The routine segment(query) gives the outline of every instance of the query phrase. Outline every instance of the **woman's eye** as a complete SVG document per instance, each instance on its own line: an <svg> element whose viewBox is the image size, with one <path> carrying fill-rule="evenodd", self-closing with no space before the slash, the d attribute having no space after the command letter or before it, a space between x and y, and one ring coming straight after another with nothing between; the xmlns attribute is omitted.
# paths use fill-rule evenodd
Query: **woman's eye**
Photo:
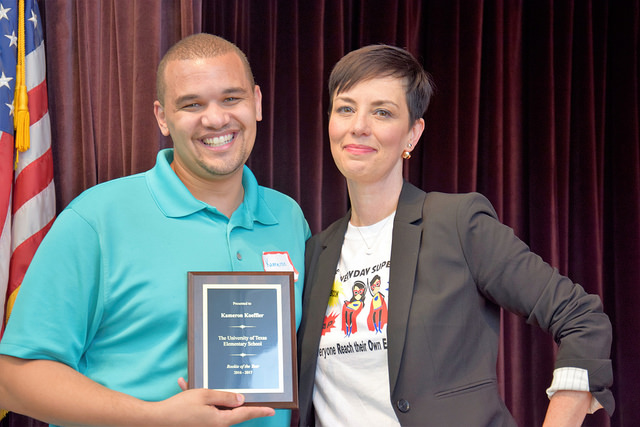
<svg viewBox="0 0 640 427"><path fill-rule="evenodd" d="M346 113L353 112L353 108L352 108L349 106L339 106L341 107L337 107L336 112L341 113Z"/></svg>
<svg viewBox="0 0 640 427"><path fill-rule="evenodd" d="M387 110L376 110L374 114L381 117L390 117L391 115L391 113Z"/></svg>

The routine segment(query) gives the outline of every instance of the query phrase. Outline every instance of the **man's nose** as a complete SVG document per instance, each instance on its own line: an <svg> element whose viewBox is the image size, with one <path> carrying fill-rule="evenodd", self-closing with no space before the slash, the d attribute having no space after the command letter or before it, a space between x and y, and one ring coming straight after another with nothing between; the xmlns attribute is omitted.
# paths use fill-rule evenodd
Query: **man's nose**
<svg viewBox="0 0 640 427"><path fill-rule="evenodd" d="M206 128L220 129L224 127L229 123L230 117L229 113L224 107L219 105L216 103L210 103L204 111L201 119L203 126L208 127Z"/></svg>

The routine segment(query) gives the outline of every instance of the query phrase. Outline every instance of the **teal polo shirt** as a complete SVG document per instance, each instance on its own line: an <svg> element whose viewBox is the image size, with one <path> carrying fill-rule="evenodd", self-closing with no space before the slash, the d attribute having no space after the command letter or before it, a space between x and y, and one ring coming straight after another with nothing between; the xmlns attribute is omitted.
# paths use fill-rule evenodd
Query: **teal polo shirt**
<svg viewBox="0 0 640 427"><path fill-rule="evenodd" d="M229 219L214 207L195 199L172 170L173 149L159 151L155 167L147 172L106 182L85 191L62 212L40 246L25 277L0 346L0 353L26 359L46 359L60 361L106 387L149 401L160 401L180 392L177 382L178 377L187 377L187 271L263 271L263 252L287 252L299 275L295 287L296 325L299 324L304 271L304 245L311 232L298 204L287 196L274 190L259 186L252 172L245 165L243 173L244 201ZM277 411L277 416L253 421L260 425L288 425L289 411Z"/></svg>

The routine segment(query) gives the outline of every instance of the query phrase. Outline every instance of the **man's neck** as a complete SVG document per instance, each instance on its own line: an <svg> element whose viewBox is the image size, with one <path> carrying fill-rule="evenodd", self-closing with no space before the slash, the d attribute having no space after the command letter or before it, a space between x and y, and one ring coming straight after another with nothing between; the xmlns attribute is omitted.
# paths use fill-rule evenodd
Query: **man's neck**
<svg viewBox="0 0 640 427"><path fill-rule="evenodd" d="M171 166L175 173L195 198L214 207L223 214L229 218L242 202L244 198L244 188L242 184L243 168L227 176L216 179L206 180L191 174L184 173L180 168L176 168L175 163L172 163Z"/></svg>

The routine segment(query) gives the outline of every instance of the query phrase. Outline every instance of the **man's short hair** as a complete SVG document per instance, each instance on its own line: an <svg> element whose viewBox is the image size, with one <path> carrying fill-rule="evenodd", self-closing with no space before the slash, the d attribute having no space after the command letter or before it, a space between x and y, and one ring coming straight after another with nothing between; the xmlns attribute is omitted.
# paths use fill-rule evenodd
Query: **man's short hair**
<svg viewBox="0 0 640 427"><path fill-rule="evenodd" d="M241 59L245 67L247 76L252 88L256 84L252 73L251 68L246 56L236 45L221 37L205 33L200 33L186 37L175 44L168 50L161 60L157 68L156 83L156 95L159 102L164 106L164 95L166 88L165 76L164 75L167 64L172 61L211 58L219 56L231 52L235 52Z"/></svg>

